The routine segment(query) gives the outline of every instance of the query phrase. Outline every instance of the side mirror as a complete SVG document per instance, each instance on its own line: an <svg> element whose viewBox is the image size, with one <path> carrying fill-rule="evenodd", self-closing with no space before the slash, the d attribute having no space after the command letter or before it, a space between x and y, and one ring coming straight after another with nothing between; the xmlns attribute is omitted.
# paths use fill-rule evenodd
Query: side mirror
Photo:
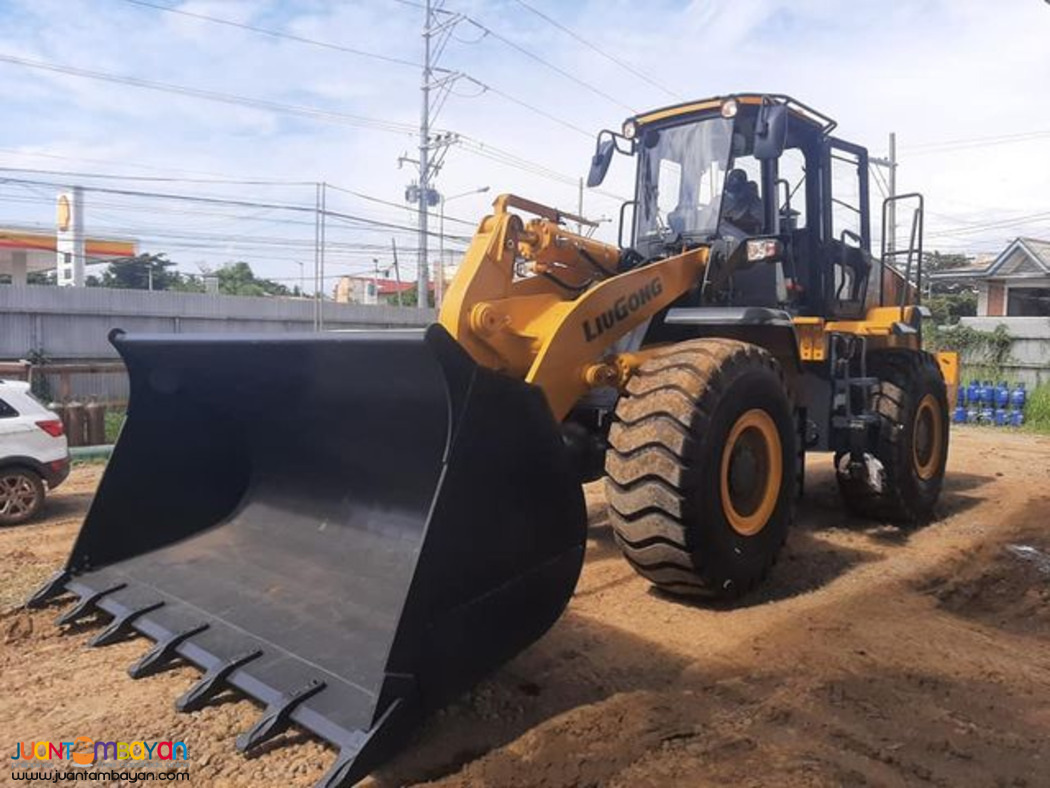
<svg viewBox="0 0 1050 788"><path fill-rule="evenodd" d="M786 105L764 104L760 107L755 130L755 136L753 150L753 156L759 160L773 160L779 158L783 152L786 144L788 124L788 109Z"/></svg>
<svg viewBox="0 0 1050 788"><path fill-rule="evenodd" d="M615 148L615 142L613 138L599 139L596 151L592 159L586 183L587 187L592 188L600 185L603 181L609 168Z"/></svg>

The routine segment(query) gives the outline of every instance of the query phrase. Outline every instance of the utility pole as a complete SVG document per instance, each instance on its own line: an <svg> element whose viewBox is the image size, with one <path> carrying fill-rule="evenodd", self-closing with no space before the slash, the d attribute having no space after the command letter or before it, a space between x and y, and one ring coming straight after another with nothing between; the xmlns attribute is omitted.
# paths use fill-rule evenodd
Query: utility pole
<svg viewBox="0 0 1050 788"><path fill-rule="evenodd" d="M315 215L314 238L314 270L313 331L319 330L319 315L320 307L319 303L320 287L320 244L321 198L321 189L319 181L315 186Z"/></svg>
<svg viewBox="0 0 1050 788"><path fill-rule="evenodd" d="M323 330L324 326L324 304L325 270L326 224L326 194L327 186L326 182L322 182L320 193L320 243L319 252L320 256L319 263L320 288L319 295L320 296L318 318L318 326L319 330Z"/></svg>
<svg viewBox="0 0 1050 788"><path fill-rule="evenodd" d="M884 158L870 157L868 163L886 168L888 175L886 179L888 191L887 197L891 199L886 205L886 237L883 242L887 252L891 254L896 250L896 218L895 203L892 199L897 194L896 179L898 164L896 154L896 133L890 132L889 139L888 157Z"/></svg>
<svg viewBox="0 0 1050 788"><path fill-rule="evenodd" d="M439 309L443 300L444 280L445 252L444 240L445 242L444 226L446 202L475 194L489 192L490 186L487 185L447 197L442 194L439 199L439 242L438 273L435 284L435 305Z"/></svg>
<svg viewBox="0 0 1050 788"><path fill-rule="evenodd" d="M445 262L444 259L444 249L442 248L438 258L435 274L435 308L440 310L443 301L444 291Z"/></svg>
<svg viewBox="0 0 1050 788"><path fill-rule="evenodd" d="M419 137L418 220L419 235L418 244L417 285L417 308L425 310L428 306L429 279L427 246L428 234L429 164L430 91L432 74L431 53L431 41L433 21L432 0L425 0L423 33L424 45L423 71L421 88L422 94Z"/></svg>
<svg viewBox="0 0 1050 788"><path fill-rule="evenodd" d="M889 135L889 167L888 182L889 196L891 200L887 207L888 219L888 236L887 248L892 254L896 249L896 224L895 203L892 199L897 195L896 182L897 161L896 156L896 135L892 131Z"/></svg>
<svg viewBox="0 0 1050 788"><path fill-rule="evenodd" d="M297 260L293 260L299 266L300 270L300 283L299 287L300 291L299 293L300 297L305 297L305 277L304 262Z"/></svg>
<svg viewBox="0 0 1050 788"><path fill-rule="evenodd" d="M402 297L402 284L400 274L398 257L397 252L396 241L394 237L391 238L394 270L395 274L395 280L397 284L397 304L399 307L403 306Z"/></svg>
<svg viewBox="0 0 1050 788"><path fill-rule="evenodd" d="M578 194L577 217L584 217L584 181L583 177L580 177L578 183ZM581 222L577 222L577 235L582 235L583 231L583 226Z"/></svg>
<svg viewBox="0 0 1050 788"><path fill-rule="evenodd" d="M418 215L417 288L417 308L426 309L429 301L428 220L428 208L437 205L438 195L431 185L433 179L439 171L448 148L459 141L458 135L450 132L431 135L431 126L449 94L452 84L464 75L436 66L455 26L467 18L462 14L446 11L434 5L434 0L424 0L423 53L418 158L413 160L406 154L398 158L399 167L407 162L418 166L418 180L407 187L405 194L406 202L415 205Z"/></svg>
<svg viewBox="0 0 1050 788"><path fill-rule="evenodd" d="M444 281L444 262L445 247L444 226L446 197L443 193L440 198L439 241L439 250L437 271L437 275L435 283L435 307L440 310L443 297Z"/></svg>

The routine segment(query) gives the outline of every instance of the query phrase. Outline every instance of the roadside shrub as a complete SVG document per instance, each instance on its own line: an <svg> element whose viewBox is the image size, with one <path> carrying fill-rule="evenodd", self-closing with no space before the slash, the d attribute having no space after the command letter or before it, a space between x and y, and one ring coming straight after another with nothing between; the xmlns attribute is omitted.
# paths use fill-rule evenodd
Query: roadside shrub
<svg viewBox="0 0 1050 788"><path fill-rule="evenodd" d="M1030 392L1025 412L1026 424L1031 430L1044 433L1050 433L1050 384L1044 384Z"/></svg>

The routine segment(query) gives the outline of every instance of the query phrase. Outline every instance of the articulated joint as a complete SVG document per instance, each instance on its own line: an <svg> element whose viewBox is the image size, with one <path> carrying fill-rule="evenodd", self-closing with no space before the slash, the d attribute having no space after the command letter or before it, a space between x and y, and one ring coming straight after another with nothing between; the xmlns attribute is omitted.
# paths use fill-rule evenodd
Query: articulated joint
<svg viewBox="0 0 1050 788"><path fill-rule="evenodd" d="M639 355L632 353L622 353L605 359L589 366L584 371L584 380L590 388L609 387L624 389L632 375L644 359Z"/></svg>
<svg viewBox="0 0 1050 788"><path fill-rule="evenodd" d="M615 362L600 362L587 367L584 372L584 379L587 385L592 388L605 387L619 387L620 383L620 370L618 366Z"/></svg>
<svg viewBox="0 0 1050 788"><path fill-rule="evenodd" d="M509 318L490 304L482 302L475 305L470 311L470 328L473 333L483 337L490 337L509 324Z"/></svg>

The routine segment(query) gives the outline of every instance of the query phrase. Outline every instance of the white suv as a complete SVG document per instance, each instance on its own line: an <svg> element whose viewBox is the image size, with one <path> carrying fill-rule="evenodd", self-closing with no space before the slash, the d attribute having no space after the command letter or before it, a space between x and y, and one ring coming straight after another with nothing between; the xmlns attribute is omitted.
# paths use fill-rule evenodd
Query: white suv
<svg viewBox="0 0 1050 788"><path fill-rule="evenodd" d="M70 470L69 450L62 423L58 416L34 398L26 382L0 380L0 526L11 525L23 522L39 512L45 497L45 486L52 490L64 481Z"/></svg>

